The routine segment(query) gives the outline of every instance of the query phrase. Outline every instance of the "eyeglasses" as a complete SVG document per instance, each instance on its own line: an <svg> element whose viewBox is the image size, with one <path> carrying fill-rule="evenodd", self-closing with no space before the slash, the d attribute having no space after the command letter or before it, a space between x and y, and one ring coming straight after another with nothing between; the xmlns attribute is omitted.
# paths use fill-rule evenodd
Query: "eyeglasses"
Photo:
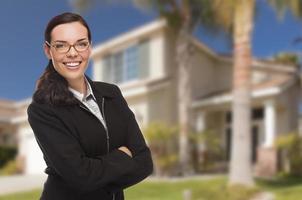
<svg viewBox="0 0 302 200"><path fill-rule="evenodd" d="M57 52L60 53L66 53L70 51L71 47L74 47L77 52L82 52L87 50L90 45L90 42L88 40L85 40L77 42L75 44L71 45L69 43L65 42L56 42L53 44L51 44L47 41L44 42L50 47L54 47Z"/></svg>

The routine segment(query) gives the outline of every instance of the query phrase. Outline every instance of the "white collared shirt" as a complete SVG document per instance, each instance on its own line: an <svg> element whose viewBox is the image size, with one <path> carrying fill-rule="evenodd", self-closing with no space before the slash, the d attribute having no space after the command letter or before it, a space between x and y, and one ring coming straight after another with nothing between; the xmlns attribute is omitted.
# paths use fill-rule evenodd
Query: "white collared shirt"
<svg viewBox="0 0 302 200"><path fill-rule="evenodd" d="M84 96L84 94L79 92L76 90L70 87L68 87L68 88L78 100L82 102L91 112L93 114L96 116L106 129L107 129L107 127L102 115L100 111L100 109L97 103L90 84L86 78L85 76L85 82L87 87L86 96Z"/></svg>

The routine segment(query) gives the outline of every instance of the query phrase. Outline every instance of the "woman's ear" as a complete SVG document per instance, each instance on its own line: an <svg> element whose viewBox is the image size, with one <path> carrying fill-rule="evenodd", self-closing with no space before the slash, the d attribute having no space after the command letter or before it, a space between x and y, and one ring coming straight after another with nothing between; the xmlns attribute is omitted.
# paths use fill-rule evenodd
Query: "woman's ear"
<svg viewBox="0 0 302 200"><path fill-rule="evenodd" d="M50 47L45 43L44 42L43 49L44 47L44 52L47 57L49 60L52 59L51 52L50 51Z"/></svg>

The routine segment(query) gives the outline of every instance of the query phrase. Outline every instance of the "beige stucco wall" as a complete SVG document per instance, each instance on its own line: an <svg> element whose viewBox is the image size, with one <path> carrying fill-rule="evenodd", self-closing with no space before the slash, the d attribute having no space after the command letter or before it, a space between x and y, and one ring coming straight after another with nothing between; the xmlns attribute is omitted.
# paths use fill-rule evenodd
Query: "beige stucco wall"
<svg viewBox="0 0 302 200"><path fill-rule="evenodd" d="M23 161L24 173L27 174L43 174L46 167L45 161L44 161L42 153L34 136L34 134L31 128L27 122L25 123L19 124L17 132L18 136L19 142L18 156L24 159Z"/></svg>
<svg viewBox="0 0 302 200"><path fill-rule="evenodd" d="M92 72L92 79L96 81L102 81L103 73L103 68L104 66L102 61L102 57L98 57L97 59L93 61Z"/></svg>
<svg viewBox="0 0 302 200"><path fill-rule="evenodd" d="M284 134L289 133L289 132L298 130L299 106L298 108L299 102L299 96L300 90L298 85L296 82L296 84L292 86L287 90L280 95L277 100L278 100L277 117L277 134Z"/></svg>
<svg viewBox="0 0 302 200"><path fill-rule="evenodd" d="M232 69L231 64L225 61L218 60L207 54L202 51L198 51L195 55L192 60L192 64L193 66L191 76L192 74L192 93L193 99L203 97L215 93L220 92L231 89L232 75Z"/></svg>
<svg viewBox="0 0 302 200"><path fill-rule="evenodd" d="M164 64L165 60L164 59L166 55L165 50L165 39L163 36L163 32L161 32L159 33L154 35L150 38L149 43L150 47L149 45L150 59L149 57L150 65L149 63L150 70L150 77L148 78L153 78L162 77L166 74L164 74L165 68Z"/></svg>
<svg viewBox="0 0 302 200"><path fill-rule="evenodd" d="M149 117L150 121L154 121L161 122L170 123L170 124L174 122L173 117L170 112L176 108L171 104L171 92L168 87L164 89L158 90L153 92L148 95Z"/></svg>
<svg viewBox="0 0 302 200"><path fill-rule="evenodd" d="M138 96L130 98L126 98L126 100L130 108L133 112L140 127L141 128L145 126L149 121L149 117L148 112L149 112L148 101L147 96L143 95L139 95L141 96Z"/></svg>
<svg viewBox="0 0 302 200"><path fill-rule="evenodd" d="M134 113L136 117L136 119L139 124L141 128L145 127L148 123L156 121L158 122L159 121L169 123L173 122L173 117L171 114L172 112L175 108L172 106L171 101L171 90L169 89L170 84L169 84L164 87L153 90L151 90L148 92L141 95L134 96L126 98L126 100L130 108Z"/></svg>

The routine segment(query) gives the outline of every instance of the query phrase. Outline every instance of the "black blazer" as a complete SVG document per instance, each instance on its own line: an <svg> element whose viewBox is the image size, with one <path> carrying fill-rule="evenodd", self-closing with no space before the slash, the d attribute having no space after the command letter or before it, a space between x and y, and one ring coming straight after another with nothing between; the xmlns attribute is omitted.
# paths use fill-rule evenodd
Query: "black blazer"
<svg viewBox="0 0 302 200"><path fill-rule="evenodd" d="M41 197L42 200L120 200L124 199L123 189L139 182L152 173L153 167L150 151L146 144L133 113L129 108L118 87L112 84L101 82L93 82L87 77L107 125L108 129L107 133L101 122L91 113L86 108L79 100L79 105L65 106L53 106L46 104L40 104L33 101L28 108L28 121L33 130L36 139L43 153L47 167L44 172L48 174ZM127 146L133 154L132 158L122 151L117 149L121 146Z"/></svg>

